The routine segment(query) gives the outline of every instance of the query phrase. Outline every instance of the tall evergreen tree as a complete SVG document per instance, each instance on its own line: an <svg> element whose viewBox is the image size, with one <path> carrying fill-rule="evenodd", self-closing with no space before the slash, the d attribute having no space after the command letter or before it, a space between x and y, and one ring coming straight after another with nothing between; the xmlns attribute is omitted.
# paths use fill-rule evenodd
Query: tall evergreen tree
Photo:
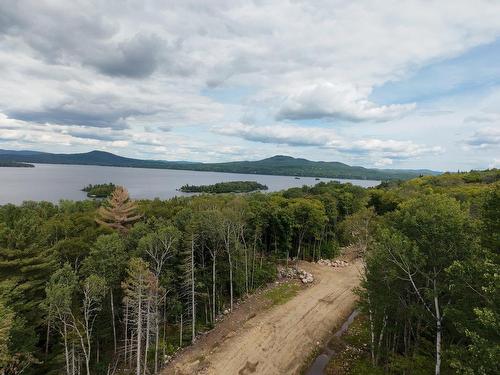
<svg viewBox="0 0 500 375"><path fill-rule="evenodd" d="M98 216L95 220L100 224L119 231L123 233L127 232L132 224L141 218L143 215L138 213L137 203L130 199L128 192L125 188L118 186L113 192L108 201L106 206L101 206L98 211Z"/></svg>

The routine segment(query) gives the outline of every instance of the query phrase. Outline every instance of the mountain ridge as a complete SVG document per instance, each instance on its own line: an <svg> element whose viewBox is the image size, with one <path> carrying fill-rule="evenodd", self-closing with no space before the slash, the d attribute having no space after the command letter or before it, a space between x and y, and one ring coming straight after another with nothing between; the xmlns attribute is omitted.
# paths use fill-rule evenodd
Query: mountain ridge
<svg viewBox="0 0 500 375"><path fill-rule="evenodd" d="M374 169L357 166L352 166L339 162L315 161L283 155L278 155L255 161L239 161L215 163L208 163L181 161L147 160L124 157L105 151L95 150L83 153L61 154L26 150L21 151L5 150L0 149L0 161L5 161L50 164L89 165L123 167L169 169L253 174L280 175L307 177L383 180L406 179L417 177L422 174L436 175L441 172L426 170Z"/></svg>

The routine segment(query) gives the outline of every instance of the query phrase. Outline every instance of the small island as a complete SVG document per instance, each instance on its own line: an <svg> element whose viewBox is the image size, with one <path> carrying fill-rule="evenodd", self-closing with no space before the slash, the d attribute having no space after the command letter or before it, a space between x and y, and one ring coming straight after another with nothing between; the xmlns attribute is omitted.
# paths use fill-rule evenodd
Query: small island
<svg viewBox="0 0 500 375"><path fill-rule="evenodd" d="M224 193L245 193L262 190L266 190L269 188L267 186L254 181L232 181L228 182L222 182L210 185L185 185L180 188L180 191L188 193L213 193L217 194Z"/></svg>
<svg viewBox="0 0 500 375"><path fill-rule="evenodd" d="M6 161L0 161L0 167L14 167L29 168L33 168L36 167L32 164L22 162Z"/></svg>
<svg viewBox="0 0 500 375"><path fill-rule="evenodd" d="M115 189L117 187L112 183L109 183L105 184L98 184L94 185L90 184L86 187L81 190L85 192L87 193L87 197L96 198L106 198L110 196Z"/></svg>

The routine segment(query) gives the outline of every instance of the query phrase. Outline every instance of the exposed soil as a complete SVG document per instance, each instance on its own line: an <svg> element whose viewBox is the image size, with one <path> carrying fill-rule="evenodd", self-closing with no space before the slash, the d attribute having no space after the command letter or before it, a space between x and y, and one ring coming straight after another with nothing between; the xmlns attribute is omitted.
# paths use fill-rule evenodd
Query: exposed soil
<svg viewBox="0 0 500 375"><path fill-rule="evenodd" d="M285 304L269 307L270 302L262 297L261 293L252 296L244 302L213 330L199 339L194 345L186 349L171 362L161 374L189 375L193 374L236 375L263 374L267 375L282 374L299 374L305 362L325 340L330 337L332 328L339 325L348 314L353 310L356 299L352 289L359 285L360 277L361 263L354 261L346 267L336 268L301 261L299 267L313 274L315 280L313 284L306 287Z"/></svg>

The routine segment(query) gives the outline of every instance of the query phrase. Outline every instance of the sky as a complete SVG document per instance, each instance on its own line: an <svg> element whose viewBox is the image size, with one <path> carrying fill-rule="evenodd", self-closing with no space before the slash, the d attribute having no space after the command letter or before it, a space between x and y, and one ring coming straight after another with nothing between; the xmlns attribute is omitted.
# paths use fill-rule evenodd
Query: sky
<svg viewBox="0 0 500 375"><path fill-rule="evenodd" d="M368 0L364 1L334 0L209 0L100 0L0 0L0 148L68 153L102 150L134 158L212 162L260 159L278 154L380 168L425 168L451 171L500 167L500 1L494 0Z"/></svg>

